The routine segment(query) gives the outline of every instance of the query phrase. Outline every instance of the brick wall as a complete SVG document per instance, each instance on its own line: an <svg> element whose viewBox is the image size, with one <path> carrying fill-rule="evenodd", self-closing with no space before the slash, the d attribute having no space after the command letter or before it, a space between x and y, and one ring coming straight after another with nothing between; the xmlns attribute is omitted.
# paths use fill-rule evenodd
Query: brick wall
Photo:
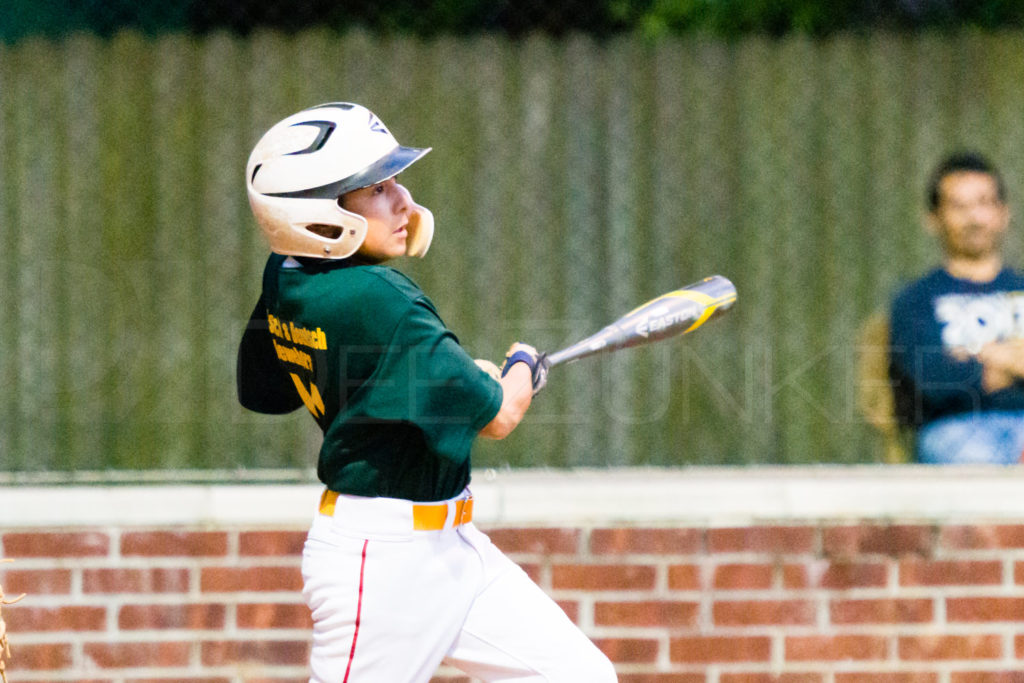
<svg viewBox="0 0 1024 683"><path fill-rule="evenodd" d="M616 663L623 683L985 683L1024 681L1024 505L1012 495L1024 482L1017 469L937 475L911 467L866 474L846 471L672 473L597 473L588 478L546 474L499 477L476 488L479 525L565 609ZM32 681L278 683L306 681L310 620L300 596L299 556L316 486L176 489L167 487L58 489L0 488L0 556L15 562L0 565L0 584L9 597L27 592L23 602L3 608L13 654L7 670L11 683ZM832 503L832 514L822 515L809 490ZM709 496L721 498L711 519L699 502ZM441 669L435 681L466 681L453 670ZM169 513L166 508L184 500L190 509ZM891 488L887 504L877 490ZM146 499L149 511L132 505Z"/></svg>

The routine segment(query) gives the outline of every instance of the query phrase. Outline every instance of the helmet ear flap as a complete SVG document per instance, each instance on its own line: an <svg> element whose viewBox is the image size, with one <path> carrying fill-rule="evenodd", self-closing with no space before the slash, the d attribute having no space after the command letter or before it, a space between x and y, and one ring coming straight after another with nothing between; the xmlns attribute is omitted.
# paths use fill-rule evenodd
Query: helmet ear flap
<svg viewBox="0 0 1024 683"><path fill-rule="evenodd" d="M432 241L434 230L434 219L432 213L429 209L414 203L407 228L408 234L406 249L406 255L421 257L425 256Z"/></svg>
<svg viewBox="0 0 1024 683"><path fill-rule="evenodd" d="M332 231L322 239L322 258L347 258L357 251L365 239L368 229L368 223L363 216L342 209L336 202L334 207L342 214L339 220L336 216L327 224L322 226L330 229L335 227L340 228L340 232ZM303 226L306 232L315 239L321 232L321 225L311 223Z"/></svg>
<svg viewBox="0 0 1024 683"><path fill-rule="evenodd" d="M305 216L303 220L295 221L276 235L271 236L271 243L275 246L274 251L285 254L322 258L336 259L347 258L357 251L365 239L368 228L367 221L360 215L341 209L332 203L330 207L322 204L320 213Z"/></svg>

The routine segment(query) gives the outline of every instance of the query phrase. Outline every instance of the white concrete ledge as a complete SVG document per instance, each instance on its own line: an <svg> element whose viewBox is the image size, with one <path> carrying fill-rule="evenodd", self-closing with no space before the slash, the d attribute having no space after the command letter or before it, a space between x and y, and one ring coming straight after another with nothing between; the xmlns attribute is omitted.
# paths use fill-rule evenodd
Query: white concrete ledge
<svg viewBox="0 0 1024 683"><path fill-rule="evenodd" d="M559 471L545 470L479 471L474 475L475 517L481 524L548 526L621 524L734 526L750 524L856 520L944 522L1024 520L1024 467L839 466L791 467L692 468L670 469L648 468ZM314 512L321 486L309 483L193 484L70 485L14 484L0 486L0 528L104 526L206 526L245 525L306 526Z"/></svg>

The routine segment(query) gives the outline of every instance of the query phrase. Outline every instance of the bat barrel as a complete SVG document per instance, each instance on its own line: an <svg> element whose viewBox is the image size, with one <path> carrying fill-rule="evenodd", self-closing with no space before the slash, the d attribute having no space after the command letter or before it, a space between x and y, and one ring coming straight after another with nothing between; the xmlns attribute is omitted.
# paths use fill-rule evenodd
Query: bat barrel
<svg viewBox="0 0 1024 683"><path fill-rule="evenodd" d="M714 317L720 315L731 308L736 299L736 290L732 282L720 275L714 275L691 285L665 294L640 306L593 335L547 356L551 366L573 361L592 355L649 343L672 336L689 333Z"/></svg>

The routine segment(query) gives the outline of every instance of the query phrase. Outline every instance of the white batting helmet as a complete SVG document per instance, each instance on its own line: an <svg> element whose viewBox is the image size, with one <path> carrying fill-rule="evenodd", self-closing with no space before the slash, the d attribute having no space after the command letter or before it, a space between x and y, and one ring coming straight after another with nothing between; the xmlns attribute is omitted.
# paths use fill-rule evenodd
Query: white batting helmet
<svg viewBox="0 0 1024 683"><path fill-rule="evenodd" d="M282 120L267 131L253 149L247 164L246 181L250 205L274 252L287 255L337 259L349 257L358 250L366 235L368 222L361 216L342 208L338 200L341 195L392 178L429 152L430 148L401 147L378 117L364 107L350 103L328 103L309 108ZM433 216L425 207L414 205L408 228L407 255L423 256L429 247L433 233Z"/></svg>

